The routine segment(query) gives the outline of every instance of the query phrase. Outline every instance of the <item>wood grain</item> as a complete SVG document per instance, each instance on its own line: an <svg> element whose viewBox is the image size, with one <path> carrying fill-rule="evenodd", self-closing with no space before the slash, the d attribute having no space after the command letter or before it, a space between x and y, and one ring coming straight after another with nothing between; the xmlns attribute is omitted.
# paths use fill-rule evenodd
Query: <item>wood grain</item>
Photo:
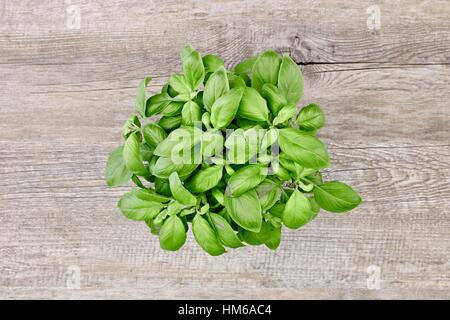
<svg viewBox="0 0 450 320"><path fill-rule="evenodd" d="M157 298L362 299L450 299L450 131L448 125L450 118L450 8L445 0L396 2L377 1L381 14L381 29L368 31L366 10L374 1L237 1L134 1L20 1L4 0L0 7L0 298L127 299ZM150 91L157 92L171 73L180 70L179 49L190 42L203 53L219 53L230 67L242 59L270 47L290 55L301 65L305 78L305 94L301 104L316 102L324 108L327 124L320 134L330 149L334 166L324 172L328 179L338 179L352 184L361 194L365 202L351 214L340 216L324 213L300 231L285 231L279 251L250 247L213 258L203 253L190 235L185 247L178 253L163 252L144 224L126 220L116 207L117 200L127 188L107 189L103 177L104 164L111 149L121 143L119 128L133 110L135 87L144 75L154 76ZM66 10L69 5L77 5L81 12L80 29L68 29ZM380 266L381 278L379 290L370 290L368 266ZM80 272L80 287L72 283L74 270Z"/></svg>

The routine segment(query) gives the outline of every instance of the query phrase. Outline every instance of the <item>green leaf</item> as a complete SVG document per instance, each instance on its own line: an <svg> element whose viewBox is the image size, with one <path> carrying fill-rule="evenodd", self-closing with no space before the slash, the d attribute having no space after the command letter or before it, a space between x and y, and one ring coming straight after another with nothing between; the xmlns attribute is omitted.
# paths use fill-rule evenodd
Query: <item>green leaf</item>
<svg viewBox="0 0 450 320"><path fill-rule="evenodd" d="M251 245L257 245L266 244L266 246L273 250L277 248L281 240L281 228L276 228L269 223L263 221L261 226L261 230L258 232L253 232L246 230L242 230L241 233L244 241Z"/></svg>
<svg viewBox="0 0 450 320"><path fill-rule="evenodd" d="M209 130L203 133L202 142L202 155L206 157L211 157L215 155L220 156L222 156L224 143L224 139L223 136L220 131L216 130Z"/></svg>
<svg viewBox="0 0 450 320"><path fill-rule="evenodd" d="M194 102L193 101L189 101L184 104L184 105L182 109L182 125L189 126L194 126L195 123L201 121L201 110L199 106Z"/></svg>
<svg viewBox="0 0 450 320"><path fill-rule="evenodd" d="M197 193L202 193L207 191L215 187L219 182L222 178L223 172L223 166L212 166L200 170L192 177L186 182L186 188L192 192Z"/></svg>
<svg viewBox="0 0 450 320"><path fill-rule="evenodd" d="M227 194L232 197L236 197L241 195L251 189L253 189L261 183L265 178L267 174L267 168L263 167L259 165L248 165L243 167L238 170L232 175L228 181Z"/></svg>
<svg viewBox="0 0 450 320"><path fill-rule="evenodd" d="M176 92L181 94L186 93L191 93L192 89L189 82L187 80L185 76L181 74L175 74L170 76L169 80L169 84Z"/></svg>
<svg viewBox="0 0 450 320"><path fill-rule="evenodd" d="M138 193L134 188L132 191L124 194L118 202L118 206L123 213L128 219L135 220L141 220L152 219L164 208L164 204L160 202L148 200L145 194Z"/></svg>
<svg viewBox="0 0 450 320"><path fill-rule="evenodd" d="M229 86L231 89L242 87L242 88L246 88L247 86L245 81L241 76L232 74L228 74L228 78Z"/></svg>
<svg viewBox="0 0 450 320"><path fill-rule="evenodd" d="M280 129L279 142L281 150L287 154L294 161L305 167L316 169L324 168L329 165L329 156L325 146L319 139L309 134L303 132L295 128L283 128L285 129Z"/></svg>
<svg viewBox="0 0 450 320"><path fill-rule="evenodd" d="M158 121L158 125L159 125L165 130L171 130L180 126L181 122L181 116L172 117L168 117L164 116Z"/></svg>
<svg viewBox="0 0 450 320"><path fill-rule="evenodd" d="M130 134L125 143L123 151L123 159L126 167L132 172L138 175L144 176L148 175L148 171L144 165L143 162L142 156L140 151L140 147L141 143L138 137L138 133Z"/></svg>
<svg viewBox="0 0 450 320"><path fill-rule="evenodd" d="M164 179L168 179L170 175L175 171L177 172L180 178L184 178L194 171L199 164L182 164L184 163L177 164L173 163L171 159L164 157L159 157L152 169L152 174L157 177Z"/></svg>
<svg viewBox="0 0 450 320"><path fill-rule="evenodd" d="M201 56L197 51L192 49L191 47L192 51L188 54L186 53L182 53L181 58L182 58L183 72L186 80L190 87L191 91L194 91L203 83L205 75L205 70Z"/></svg>
<svg viewBox="0 0 450 320"><path fill-rule="evenodd" d="M145 113L146 117L149 117L153 115L161 113L162 110L170 103L171 103L172 99L168 94L168 93L164 92L159 94L154 95L147 99L146 104L146 108Z"/></svg>
<svg viewBox="0 0 450 320"><path fill-rule="evenodd" d="M173 172L169 177L170 190L174 198L181 203L188 206L194 206L197 204L197 200L195 196L190 193L183 185L177 173L178 172Z"/></svg>
<svg viewBox="0 0 450 320"><path fill-rule="evenodd" d="M155 202L165 203L171 200L172 199L168 197L160 194L151 189L133 188L131 192L138 198L146 201Z"/></svg>
<svg viewBox="0 0 450 320"><path fill-rule="evenodd" d="M248 74L252 73L252 70L255 63L258 57L257 56L253 56L246 59L245 59L235 66L234 71L237 74Z"/></svg>
<svg viewBox="0 0 450 320"><path fill-rule="evenodd" d="M276 116L281 108L287 104L287 101L280 89L274 85L270 84L264 84L261 91L262 96L266 99L269 107L272 113L272 114Z"/></svg>
<svg viewBox="0 0 450 320"><path fill-rule="evenodd" d="M266 150L267 148L272 146L272 145L278 141L279 131L277 128L270 128L265 134L262 140L260 149L262 150Z"/></svg>
<svg viewBox="0 0 450 320"><path fill-rule="evenodd" d="M265 179L256 189L261 204L262 210L266 211L273 207L280 198L281 194L281 189L279 184L274 181L269 179Z"/></svg>
<svg viewBox="0 0 450 320"><path fill-rule="evenodd" d="M229 89L229 85L226 72L224 68L220 68L212 74L209 78L206 83L205 88L203 95L203 102L207 110L210 111L212 106L216 100L226 93Z"/></svg>
<svg viewBox="0 0 450 320"><path fill-rule="evenodd" d="M222 59L216 55L208 54L210 55L206 55L202 58L204 67L206 72L215 72L221 68L222 67L224 67L224 63Z"/></svg>
<svg viewBox="0 0 450 320"><path fill-rule="evenodd" d="M244 89L242 88L236 88L230 90L214 102L211 108L211 122L215 129L221 129L227 127L231 123L235 116L239 107L240 101L242 97Z"/></svg>
<svg viewBox="0 0 450 320"><path fill-rule="evenodd" d="M160 244L161 248L167 250L171 251L175 251L181 248L184 244L186 240L186 230L184 225L182 221L179 217L174 215L167 218L164 222L159 232L159 236Z"/></svg>
<svg viewBox="0 0 450 320"><path fill-rule="evenodd" d="M303 77L300 69L297 65L289 56L285 55L282 59L279 71L278 82L277 86L286 98L287 102L296 106L300 100L303 93Z"/></svg>
<svg viewBox="0 0 450 320"><path fill-rule="evenodd" d="M122 131L122 136L126 139L127 139L129 135L140 130L141 124L137 116L133 115L128 119L127 120L124 125Z"/></svg>
<svg viewBox="0 0 450 320"><path fill-rule="evenodd" d="M263 98L259 93L259 92L254 89L250 87L246 87L243 93L237 113L237 117L245 118L250 120L259 122L260 121L268 121L268 117L269 111L266 102Z"/></svg>
<svg viewBox="0 0 450 320"><path fill-rule="evenodd" d="M226 219L220 215L215 213L210 213L210 217L213 224L217 233L219 238L225 246L235 248L243 246L242 242L239 239L235 232L230 225Z"/></svg>
<svg viewBox="0 0 450 320"><path fill-rule="evenodd" d="M179 152L183 151L187 152L189 150L197 143L201 141L202 136L201 131L195 128L191 127L182 127L173 131L169 134L167 138L160 142L154 151L154 155L170 158L171 157L179 154Z"/></svg>
<svg viewBox="0 0 450 320"><path fill-rule="evenodd" d="M153 148L149 147L144 141L142 144L141 142L141 154L143 161L145 161L150 162L153 156Z"/></svg>
<svg viewBox="0 0 450 320"><path fill-rule="evenodd" d="M127 169L123 160L123 145L114 149L111 153L108 159L106 164L105 175L106 181L108 186L113 187L119 186L127 183L130 179L133 173Z"/></svg>
<svg viewBox="0 0 450 320"><path fill-rule="evenodd" d="M137 112L143 117L145 117L146 111L146 89L148 85L152 78L150 77L145 77L140 83L137 89L135 107Z"/></svg>
<svg viewBox="0 0 450 320"><path fill-rule="evenodd" d="M167 135L163 128L161 128L158 124L150 123L143 127L142 131L144 139L147 145L152 148L156 148L163 140L167 138Z"/></svg>
<svg viewBox="0 0 450 320"><path fill-rule="evenodd" d="M310 203L308 199L304 194L297 190L294 190L286 204L283 214L282 220L286 227L293 229L297 229L310 221L315 215L311 208Z"/></svg>
<svg viewBox="0 0 450 320"><path fill-rule="evenodd" d="M246 139L245 132L243 129L240 128L233 131L227 138L224 145L225 145L227 153L226 155L228 163L235 164L241 164L245 163L249 161L250 153L249 146Z"/></svg>
<svg viewBox="0 0 450 320"><path fill-rule="evenodd" d="M281 240L281 227L278 227L278 228L271 225L270 224L270 228L269 235L266 241L265 240L265 244L269 249L273 250L275 250L279 247Z"/></svg>
<svg viewBox="0 0 450 320"><path fill-rule="evenodd" d="M341 213L349 211L355 208L360 204L362 200L358 194L349 186L344 183L336 181L331 181L323 184L319 185L314 188L314 197L320 207L329 212Z"/></svg>
<svg viewBox="0 0 450 320"><path fill-rule="evenodd" d="M171 102L164 106L165 107L161 110L160 114L170 117L180 115L181 112L185 103L184 101L171 101ZM173 98L171 99L175 99L177 98ZM185 99L188 100L190 99Z"/></svg>
<svg viewBox="0 0 450 320"><path fill-rule="evenodd" d="M170 192L170 187L168 179L165 179L156 177L155 180L155 190L160 194L168 197L172 197L171 190Z"/></svg>
<svg viewBox="0 0 450 320"><path fill-rule="evenodd" d="M279 111L277 115L274 119L273 121L273 125L278 125L291 120L294 116L296 112L296 106L293 104L289 104L285 106L280 110Z"/></svg>
<svg viewBox="0 0 450 320"><path fill-rule="evenodd" d="M262 54L258 57L254 64L252 71L252 87L261 92L262 90L262 86L267 83L275 85L277 84L281 61L282 60L279 54L272 50L267 50Z"/></svg>
<svg viewBox="0 0 450 320"><path fill-rule="evenodd" d="M207 220L203 218L199 213L194 218L192 224L192 230L195 238L198 244L209 254L213 256L217 256L225 253L225 249L221 243L213 229L210 225Z"/></svg>
<svg viewBox="0 0 450 320"><path fill-rule="evenodd" d="M324 115L322 111L318 105L314 104L310 104L303 108L302 108L297 117L296 121L299 126L301 130L308 131L314 131L319 129L323 127L324 123Z"/></svg>
<svg viewBox="0 0 450 320"><path fill-rule="evenodd" d="M262 218L261 207L257 192L253 189L237 197L225 197L225 207L227 212L230 216L238 225L247 230L254 232L259 232L261 228Z"/></svg>

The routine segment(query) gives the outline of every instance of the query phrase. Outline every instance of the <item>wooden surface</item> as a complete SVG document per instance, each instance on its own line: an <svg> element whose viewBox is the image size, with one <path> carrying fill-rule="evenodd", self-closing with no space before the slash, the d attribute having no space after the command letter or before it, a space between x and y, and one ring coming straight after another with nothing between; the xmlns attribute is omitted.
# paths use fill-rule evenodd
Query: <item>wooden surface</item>
<svg viewBox="0 0 450 320"><path fill-rule="evenodd" d="M450 7L447 0L371 1L277 1L269 0L247 1L171 1L2 0L0 4L0 298L118 298L156 298L365 299L450 298ZM115 206L118 198L127 188L107 189L102 175L109 151L121 142L120 132L123 121L134 111L134 95L137 84L146 74L154 76L151 91L157 91L170 73L180 70L179 50L188 42L204 53L218 53L232 66L241 59L270 47L292 56L302 67L305 77L305 94L302 104L315 102L324 107L328 123L321 136L330 148L334 166L325 173L329 179L340 179L354 186L365 200L357 210L343 217L325 213L299 231L285 231L279 251L251 247L231 252L220 257L210 257L201 251L190 236L184 248L176 253L163 252L144 224L126 220ZM374 3L380 8L381 24L378 30L371 29L367 22ZM80 29L69 23L73 8L80 10ZM380 270L379 287L375 284L377 279L372 270Z"/></svg>

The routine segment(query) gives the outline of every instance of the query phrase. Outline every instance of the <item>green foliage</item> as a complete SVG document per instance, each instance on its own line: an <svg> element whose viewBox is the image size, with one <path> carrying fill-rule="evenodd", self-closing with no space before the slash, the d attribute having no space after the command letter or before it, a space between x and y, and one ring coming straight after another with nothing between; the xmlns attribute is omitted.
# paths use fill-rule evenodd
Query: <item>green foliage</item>
<svg viewBox="0 0 450 320"><path fill-rule="evenodd" d="M174 252L184 245L189 227L200 247L209 254L215 256L225 253L227 248L237 248L247 245L263 245L275 251L280 245L283 227L298 229L313 220L321 209L334 213L348 212L358 206L362 200L350 186L338 181L325 182L320 171L331 164L325 144L315 134L324 126L324 114L318 105L310 104L298 111L297 107L303 93L303 78L301 70L289 56L270 50L244 60L231 70L226 70L223 60L215 55L202 56L189 44L181 51L182 73L172 74L159 93L147 97L147 87L151 79L147 77L140 82L136 96L136 114L127 119L122 128L123 145L113 150L106 163L105 178L108 186L113 187L134 183L135 187L120 198L118 206L126 218L145 222L153 235L158 235L161 248ZM159 120L151 120L151 116L158 116Z"/></svg>

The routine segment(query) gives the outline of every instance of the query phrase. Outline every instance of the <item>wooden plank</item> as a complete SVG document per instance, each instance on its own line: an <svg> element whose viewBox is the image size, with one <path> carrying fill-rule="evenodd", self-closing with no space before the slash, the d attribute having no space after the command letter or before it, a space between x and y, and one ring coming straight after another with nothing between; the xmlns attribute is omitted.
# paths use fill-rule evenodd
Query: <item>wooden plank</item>
<svg viewBox="0 0 450 320"><path fill-rule="evenodd" d="M381 29L368 31L366 10L374 1L246 1L231 0L215 1L73 1L81 13L80 29L67 28L66 3L59 1L20 1L4 0L0 7L0 298L146 298L375 299L450 299L449 249L450 157L449 105L450 97L450 8L445 0L396 2L376 1L381 13ZM328 123L320 134L331 150L333 167L325 172L326 178L347 181L361 193L364 203L351 214L340 216L324 213L300 231L285 231L281 248L275 252L262 248L248 247L213 259L200 250L191 236L182 251L171 254L161 250L157 241L144 224L125 220L115 205L127 187L107 190L103 178L104 165L109 151L121 142L120 129L123 122L133 111L135 86L147 73L154 77L150 90L155 93L172 73L180 69L179 51L188 41L204 53L218 53L230 67L243 58L270 47L292 56L302 67L305 77L305 95L301 104L315 102L323 106ZM380 290L368 290L369 266L381 267ZM73 268L80 270L80 289L72 288Z"/></svg>

